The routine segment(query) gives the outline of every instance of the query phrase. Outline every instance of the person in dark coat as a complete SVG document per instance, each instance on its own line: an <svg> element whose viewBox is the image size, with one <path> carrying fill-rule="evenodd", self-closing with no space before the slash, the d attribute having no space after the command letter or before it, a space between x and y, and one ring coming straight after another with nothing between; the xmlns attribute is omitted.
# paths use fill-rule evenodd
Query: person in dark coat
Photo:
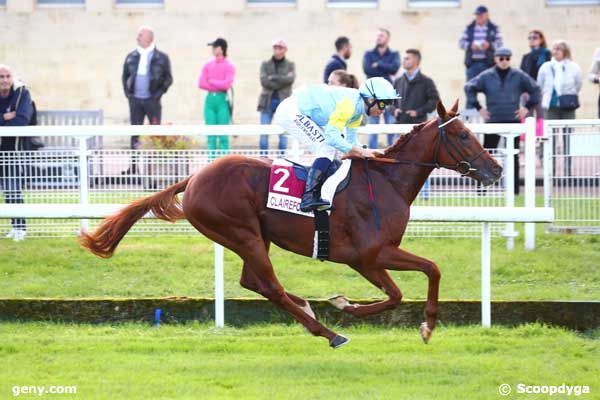
<svg viewBox="0 0 600 400"><path fill-rule="evenodd" d="M264 125L271 124L274 115L277 108L282 101L291 96L292 92L292 86L296 77L294 62L286 58L286 54L288 49L286 41L282 39L275 39L272 44L273 51L272 56L261 64L260 73L260 79L262 90L259 98L257 110L260 112L260 123ZM260 137L259 145L261 152L261 156L266 156L269 145L269 136L263 133ZM278 148L282 153L287 147L287 136L282 133L279 137L279 143Z"/></svg>
<svg viewBox="0 0 600 400"><path fill-rule="evenodd" d="M347 65L346 61L351 57L352 47L348 38L344 36L341 36L336 39L335 43L336 53L332 55L327 64L325 68L323 78L323 82L327 84L329 83L329 78L332 71L339 70L347 70Z"/></svg>
<svg viewBox="0 0 600 400"><path fill-rule="evenodd" d="M0 65L0 127L29 126L33 113L33 107L30 94L26 87L19 81L14 79L11 67L4 65ZM15 161L15 151L29 150L30 137L16 137L4 136L0 145L0 181L4 195L4 201L8 204L20 204L25 203L22 194L23 167L22 163ZM12 228L6 237L18 241L23 240L26 235L26 220L21 218L12 218L11 222Z"/></svg>
<svg viewBox="0 0 600 400"><path fill-rule="evenodd" d="M490 123L519 123L541 102L541 94L539 86L531 77L519 69L511 68L510 63L512 52L507 48L501 48L495 51L495 66L488 69L466 83L467 107L477 109L484 120ZM501 135L487 133L484 137L484 148L489 149L497 148ZM519 168L518 155L515 155L515 194L519 193ZM482 107L477 100L477 93L485 93L487 109ZM524 107L520 106L520 100L523 93L528 93L528 100ZM514 139L515 149L519 149L519 136Z"/></svg>
<svg viewBox="0 0 600 400"><path fill-rule="evenodd" d="M363 57L363 70L367 78L381 77L387 80L388 82L393 83L392 77L397 73L400 67L400 61L399 52L391 49L389 46L391 35L390 31L381 27L377 32L376 39L376 46L371 50L366 51ZM368 138L368 147L373 149L378 147L378 134L370 134ZM384 123L389 124L394 123L394 117L387 108L383 115ZM367 117L368 124L379 124L381 117ZM387 143L389 146L393 142L395 135L387 134Z"/></svg>
<svg viewBox="0 0 600 400"><path fill-rule="evenodd" d="M124 62L122 77L122 83L125 95L129 101L130 113L130 120L132 125L143 125L146 116L150 124L157 125L161 123L162 110L161 99L173 82L170 61L167 54L158 50L155 45L153 28L147 26L143 26L138 29L137 42L137 49L128 54ZM131 149L138 148L139 136L131 136Z"/></svg>
<svg viewBox="0 0 600 400"><path fill-rule="evenodd" d="M546 61L550 61L552 56L550 51L547 47L546 40L542 31L538 30L533 30L529 32L528 37L529 44L531 51L528 53L523 55L520 67L520 69L537 81L538 72L540 68Z"/></svg>
<svg viewBox="0 0 600 400"><path fill-rule="evenodd" d="M432 79L422 73L420 68L421 54L419 50L415 49L407 49L403 58L403 67L405 71L400 77L395 80L394 87L400 96L400 99L391 106L391 111L395 118L397 123L402 124L417 124L423 122L427 119L427 114L434 110L439 99L439 95L436 87Z"/></svg>

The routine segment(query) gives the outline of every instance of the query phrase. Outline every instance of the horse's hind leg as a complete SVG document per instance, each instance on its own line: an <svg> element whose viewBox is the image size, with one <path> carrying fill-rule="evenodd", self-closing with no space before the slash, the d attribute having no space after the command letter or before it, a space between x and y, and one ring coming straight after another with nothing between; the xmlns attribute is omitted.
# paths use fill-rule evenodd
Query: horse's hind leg
<svg viewBox="0 0 600 400"><path fill-rule="evenodd" d="M246 287L264 296L275 304L289 313L311 333L316 336L322 336L328 339L331 346L335 348L344 344L349 340L344 337L326 328L303 310L299 305L290 298L276 278L272 265L263 243L260 243L258 239L253 246L251 242L246 242L246 249L237 252L244 261L244 265L251 273L246 272L244 283L248 285ZM295 295L296 299L300 299Z"/></svg>
<svg viewBox="0 0 600 400"><path fill-rule="evenodd" d="M286 291L287 296L293 301L306 313L314 319L316 319L315 315L308 301L290 292ZM250 268L246 267L246 265L244 262L240 284L245 287L244 283L249 284L256 281L256 279L253 274ZM267 254L269 253L270 245L270 241L265 240L265 246ZM248 288L251 290L256 291L256 290Z"/></svg>
<svg viewBox="0 0 600 400"><path fill-rule="evenodd" d="M246 262L243 263L241 278L240 279L240 285L245 288L252 291L259 293L260 286L258 281L250 267L247 266ZM306 300L287 291L286 290L286 295L295 303L307 314L312 318L316 320L315 314L311 308L309 302Z"/></svg>

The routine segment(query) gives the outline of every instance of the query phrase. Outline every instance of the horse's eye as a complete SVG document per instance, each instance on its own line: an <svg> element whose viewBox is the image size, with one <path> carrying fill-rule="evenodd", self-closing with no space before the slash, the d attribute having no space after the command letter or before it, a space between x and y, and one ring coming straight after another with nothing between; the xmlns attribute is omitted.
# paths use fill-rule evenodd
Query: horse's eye
<svg viewBox="0 0 600 400"><path fill-rule="evenodd" d="M467 141L469 137L468 133L462 132L459 136L462 141Z"/></svg>

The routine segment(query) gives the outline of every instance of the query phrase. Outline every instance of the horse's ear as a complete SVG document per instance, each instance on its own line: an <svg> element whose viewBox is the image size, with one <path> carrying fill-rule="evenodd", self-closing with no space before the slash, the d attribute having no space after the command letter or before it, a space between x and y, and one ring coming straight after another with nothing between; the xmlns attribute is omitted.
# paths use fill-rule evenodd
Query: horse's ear
<svg viewBox="0 0 600 400"><path fill-rule="evenodd" d="M451 112L455 115L457 114L458 110L459 103L459 99L456 99L456 100L453 105L451 109Z"/></svg>
<svg viewBox="0 0 600 400"><path fill-rule="evenodd" d="M447 114L446 110L441 101L438 101L437 104L437 112L439 117L444 121L447 119Z"/></svg>

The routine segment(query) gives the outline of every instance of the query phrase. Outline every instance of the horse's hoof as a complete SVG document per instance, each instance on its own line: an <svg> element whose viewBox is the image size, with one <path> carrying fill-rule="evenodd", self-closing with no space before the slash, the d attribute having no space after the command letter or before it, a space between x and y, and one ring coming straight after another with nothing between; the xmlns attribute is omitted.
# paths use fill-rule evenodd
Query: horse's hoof
<svg viewBox="0 0 600 400"><path fill-rule="evenodd" d="M346 344L351 340L341 335L336 335L330 342L330 346L334 349L336 349Z"/></svg>
<svg viewBox="0 0 600 400"><path fill-rule="evenodd" d="M335 307L341 310L350 305L350 302L342 295L338 295L328 299L329 302Z"/></svg>
<svg viewBox="0 0 600 400"><path fill-rule="evenodd" d="M426 345L429 341L432 335L432 331L428 326L427 322L423 322L420 326L419 331L422 338Z"/></svg>

